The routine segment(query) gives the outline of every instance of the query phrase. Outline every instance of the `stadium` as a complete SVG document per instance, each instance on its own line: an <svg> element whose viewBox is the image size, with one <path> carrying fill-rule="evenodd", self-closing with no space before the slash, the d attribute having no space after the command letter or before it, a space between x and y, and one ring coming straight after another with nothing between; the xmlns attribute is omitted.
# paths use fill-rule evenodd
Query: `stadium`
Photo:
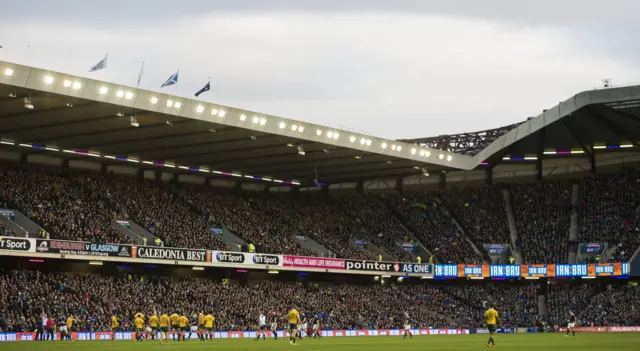
<svg viewBox="0 0 640 351"><path fill-rule="evenodd" d="M640 172L640 85L584 91L523 121L496 129L407 140L392 140L18 64L0 62L0 341L72 340L91 340L72 344L74 348L134 348L121 343L103 344L100 340L134 340L138 313L147 327L150 316L177 313L190 320L183 327L199 326L198 313L214 315L213 346L244 350L257 341L262 349L281 349L289 339L287 312L296 306L300 313L301 345L315 349L472 349L485 346L488 330L484 311L494 306L501 318L496 342L503 347L566 349L606 348L627 350L639 341L635 332L618 339L616 333L640 331L640 290L636 287L640 272ZM577 319L576 336L569 347L561 339L573 315ZM187 334L185 347L202 348L199 331ZM260 315L276 325L260 339ZM149 331L144 331L144 348L156 348ZM6 349L30 349L32 343L13 342ZM169 335L170 343L180 342L176 333Z"/></svg>

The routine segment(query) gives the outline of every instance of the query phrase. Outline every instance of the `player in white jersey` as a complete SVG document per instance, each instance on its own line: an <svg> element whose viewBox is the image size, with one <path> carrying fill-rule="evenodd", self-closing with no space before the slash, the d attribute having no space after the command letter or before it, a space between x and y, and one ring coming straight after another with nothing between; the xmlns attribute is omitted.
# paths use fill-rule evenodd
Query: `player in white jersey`
<svg viewBox="0 0 640 351"><path fill-rule="evenodd" d="M303 330L306 334L307 332L308 323L306 318L304 318L301 325L299 330L300 336L301 339L302 337L302 332Z"/></svg>
<svg viewBox="0 0 640 351"><path fill-rule="evenodd" d="M404 321L405 319L404 326L404 330L403 339L406 339L407 333L410 337L410 339L412 339L411 326L409 320L409 315L406 311L404 314Z"/></svg>
<svg viewBox="0 0 640 351"><path fill-rule="evenodd" d="M257 332L257 336L256 341L259 341L260 336L262 335L264 341L266 338L267 323L266 318L264 314L260 314L258 319L259 331Z"/></svg>

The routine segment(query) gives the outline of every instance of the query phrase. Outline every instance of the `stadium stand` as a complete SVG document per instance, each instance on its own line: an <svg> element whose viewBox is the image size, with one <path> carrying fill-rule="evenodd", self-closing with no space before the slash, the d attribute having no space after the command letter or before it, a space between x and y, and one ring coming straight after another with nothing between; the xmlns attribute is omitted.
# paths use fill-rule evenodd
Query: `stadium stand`
<svg viewBox="0 0 640 351"><path fill-rule="evenodd" d="M525 262L530 263L566 263L568 259L568 242L571 206L571 182L567 180L549 180L538 183L530 184L515 184L511 186L517 219L518 232L521 243L520 247L523 253Z"/></svg>
<svg viewBox="0 0 640 351"><path fill-rule="evenodd" d="M257 246L261 252L313 256L317 254L298 245L292 235L307 235L334 252L340 257L358 259L376 259L373 254L353 244L354 239L369 241L397 260L410 261L415 260L399 246L411 233L436 255L439 262L466 263L482 263L483 259L465 238L465 234L482 250L480 244L509 242L505 210L500 186L448 190L439 192L386 193L381 195L340 197L336 199L317 197L223 192L202 187L190 188L111 174L3 164L0 168L0 201L9 207L17 209L42 226L52 238L101 242L129 243L131 239L111 228L110 220L117 218L133 220L163 240L165 246L228 250L233 249L210 231L210 227L224 227ZM547 181L541 183L508 185L513 196L521 247L526 263L566 263L570 250L577 250L568 240L571 209L577 207L580 220L580 235L582 243L600 238L616 248L609 260L628 260L640 245L638 216L630 216L638 204L638 173L625 173L581 180L579 204L570 204L571 180ZM454 217L464 229L464 233L453 223ZM0 228L4 235L13 234L5 228Z"/></svg>
<svg viewBox="0 0 640 351"><path fill-rule="evenodd" d="M429 193L411 193L409 194L383 194L382 199L390 210L394 211L403 223L415 233L418 238L435 254L440 262L465 263L482 263L482 259L465 239L460 230L452 223L453 219L446 209Z"/></svg>
<svg viewBox="0 0 640 351"><path fill-rule="evenodd" d="M447 207L464 228L467 234L477 242L481 244L506 244L510 242L505 203L501 188L497 186L489 187L478 187L455 189L441 193L442 198Z"/></svg>

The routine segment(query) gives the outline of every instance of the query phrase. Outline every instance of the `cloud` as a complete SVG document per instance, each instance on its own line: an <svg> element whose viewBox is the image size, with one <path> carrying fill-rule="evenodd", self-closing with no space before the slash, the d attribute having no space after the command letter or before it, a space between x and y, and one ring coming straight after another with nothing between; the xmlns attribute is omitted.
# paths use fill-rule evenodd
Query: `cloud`
<svg viewBox="0 0 640 351"><path fill-rule="evenodd" d="M582 90L593 88L602 77L623 78L631 82L640 78L640 71L629 63L638 51L625 43L624 36L595 35L598 27L562 26L558 13L566 15L570 9L563 1L548 19L536 19L552 9L547 1L536 2L539 6L517 9L503 1L487 1L485 9L461 7L423 2L381 2L375 1L359 2L262 2L254 7L247 1L196 3L177 12L163 3L111 1L105 9L85 6L73 7L75 0L62 3L46 2L30 18L19 4L0 22L5 58L23 63L126 84L134 85L142 60L147 61L142 88L157 90L162 82L178 68L181 73L178 94L191 97L211 76L212 90L200 98L225 104L300 120L370 132L377 136L408 138L486 129L523 120ZM109 52L109 71L89 76L87 69ZM595 16L588 0L579 10L586 19Z"/></svg>

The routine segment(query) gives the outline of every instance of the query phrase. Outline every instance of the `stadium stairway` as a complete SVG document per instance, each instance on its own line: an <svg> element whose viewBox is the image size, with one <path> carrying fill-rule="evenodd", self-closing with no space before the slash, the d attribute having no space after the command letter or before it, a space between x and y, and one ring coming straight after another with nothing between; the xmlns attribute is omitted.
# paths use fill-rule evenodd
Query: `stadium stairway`
<svg viewBox="0 0 640 351"><path fill-rule="evenodd" d="M43 228L24 215L20 212L16 210L10 209L0 209L3 213L8 215L11 218L6 218L8 216L0 215L1 220L9 230L12 230L17 236L24 237L28 237L35 238L39 237L41 232Z"/></svg>
<svg viewBox="0 0 640 351"><path fill-rule="evenodd" d="M569 250L568 263L575 264L577 261L577 250L572 250L571 242L578 243L579 239L578 234L579 223L578 225L578 212L576 204L578 203L579 199L579 184L577 183L572 184L571 195L572 210L570 216L570 226L568 239L569 241Z"/></svg>
<svg viewBox="0 0 640 351"><path fill-rule="evenodd" d="M241 247L249 244L244 240L236 235L225 228L210 228L212 232L219 236L233 251L241 251L238 249L238 245Z"/></svg>
<svg viewBox="0 0 640 351"><path fill-rule="evenodd" d="M517 244L518 242L518 234L516 221L515 214L513 206L513 200L511 190L508 188L502 188L505 203L507 216L509 232L510 232L511 244L513 251L515 262L517 264L524 264L521 251Z"/></svg>
<svg viewBox="0 0 640 351"><path fill-rule="evenodd" d="M141 245L145 244L144 238L146 238L146 245L152 246L157 237L155 236L133 221L129 220L123 220L111 219L111 227L126 236L133 240L136 244Z"/></svg>
<svg viewBox="0 0 640 351"><path fill-rule="evenodd" d="M296 234L298 235L292 235L292 238L302 247L317 253L322 257L336 257L336 254L333 252L309 237L304 235Z"/></svg>
<svg viewBox="0 0 640 351"><path fill-rule="evenodd" d="M0 215L0 228L2 227L6 228L7 232L11 234L6 234L4 235L11 236L24 237L28 237L28 233L23 228L18 225L13 221L7 217L3 215ZM1 211L7 211L5 210L0 210Z"/></svg>
<svg viewBox="0 0 640 351"><path fill-rule="evenodd" d="M482 257L484 264L491 264L491 258L486 250L480 250L474 241L467 234L467 232L459 223L452 212L449 211L443 201L438 197L436 197L436 202L437 200L439 206L445 209L450 215L452 219L452 222L458 229L462 234L463 238L467 241L479 257Z"/></svg>
<svg viewBox="0 0 640 351"><path fill-rule="evenodd" d="M390 262L397 261L397 259L369 241L350 238L349 241L352 247L357 248L361 250L368 251L372 257L382 256L383 260ZM358 244L358 242L362 244Z"/></svg>
<svg viewBox="0 0 640 351"><path fill-rule="evenodd" d="M414 256L420 256L424 262L428 262L428 257L434 257L435 260L437 256L435 255L429 250L426 247L418 238L413 231L408 228L403 221L399 218L395 212L390 210L384 202L377 198L372 201L377 201L381 207L391 214L393 218L405 231L409 238L416 243L417 248L417 252ZM402 247L401 243L398 244Z"/></svg>

